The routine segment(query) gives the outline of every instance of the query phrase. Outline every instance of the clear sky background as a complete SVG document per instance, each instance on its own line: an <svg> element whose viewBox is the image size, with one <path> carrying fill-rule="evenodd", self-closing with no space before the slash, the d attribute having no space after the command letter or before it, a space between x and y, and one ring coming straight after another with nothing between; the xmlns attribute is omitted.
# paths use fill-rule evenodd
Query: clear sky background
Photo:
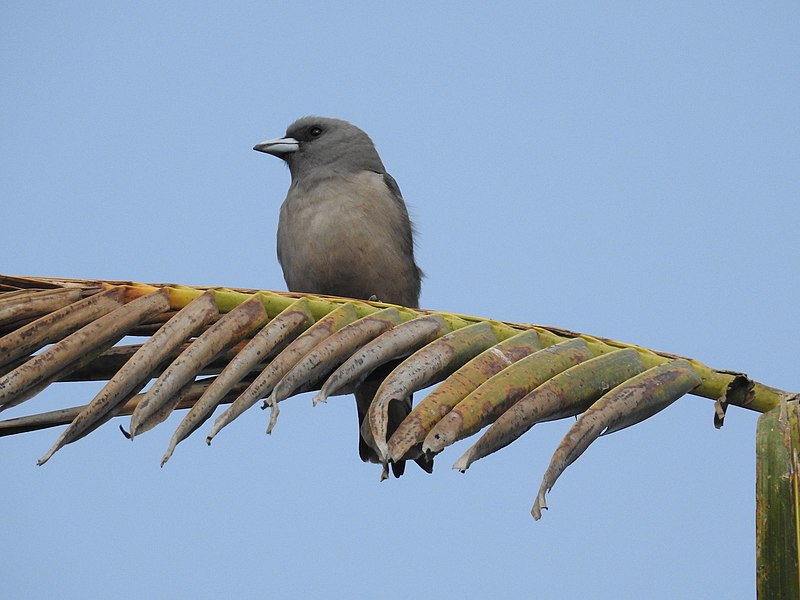
<svg viewBox="0 0 800 600"><path fill-rule="evenodd" d="M717 368L740 370L769 385L798 391L800 168L800 9L796 2L643 3L429 4L337 3L6 3L0 9L0 254L0 273L285 289L274 251L278 209L289 183L288 171L278 159L251 151L256 142L280 135L297 116L318 114L349 119L370 133L409 205L418 230L418 260L426 273L421 304L427 308L568 328L690 356ZM340 396L313 410L308 394L285 402L274 435L265 437L266 414L253 408L207 447L198 433L182 444L164 470L158 464L178 418L128 443L113 422L63 450L41 469L34 464L60 433L54 430L0 440L4 553L0 574L7 597L223 598L237 596L407 598L537 597L546 598L750 598L754 597L755 413L731 407L723 430L712 428L713 403L690 395L641 425L601 439L563 475L549 496L550 509L538 523L528 514L542 475L570 420L537 426L517 442L460 474L449 467L470 443L464 441L441 454L431 477L411 464L402 479L379 483L379 467L359 462L353 398ZM4 417L87 402L98 386L59 384Z"/></svg>

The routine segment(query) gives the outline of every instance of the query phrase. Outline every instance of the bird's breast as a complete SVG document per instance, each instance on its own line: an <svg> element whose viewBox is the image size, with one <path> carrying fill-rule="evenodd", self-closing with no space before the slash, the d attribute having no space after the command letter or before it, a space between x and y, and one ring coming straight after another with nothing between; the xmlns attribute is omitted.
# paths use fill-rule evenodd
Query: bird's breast
<svg viewBox="0 0 800 600"><path fill-rule="evenodd" d="M278 254L288 286L291 290L366 298L375 295L382 300L402 303L411 297L388 290L386 279L394 277L412 277L416 268L412 256L405 256L403 235L411 228L401 200L392 194L380 174L366 171L350 176L342 176L293 184L281 208L278 235ZM400 297L395 298L382 297L381 293Z"/></svg>

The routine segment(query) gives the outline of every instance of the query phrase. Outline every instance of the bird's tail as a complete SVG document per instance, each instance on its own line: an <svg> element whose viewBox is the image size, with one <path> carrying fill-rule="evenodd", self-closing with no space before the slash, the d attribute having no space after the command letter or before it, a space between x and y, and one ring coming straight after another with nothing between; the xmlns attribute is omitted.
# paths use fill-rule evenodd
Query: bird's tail
<svg viewBox="0 0 800 600"><path fill-rule="evenodd" d="M388 364L375 371L363 382L356 388L355 393L357 407L359 428L359 454L362 461L376 463L381 462L375 448L366 418L368 410L377 390L385 377L396 365ZM402 402L395 401L389 403L387 437L392 435L399 425L411 411L412 405L412 396L410 395ZM431 473L433 469L433 458L421 455L413 459L426 472ZM405 459L391 463L392 471L395 477L399 477L405 472Z"/></svg>

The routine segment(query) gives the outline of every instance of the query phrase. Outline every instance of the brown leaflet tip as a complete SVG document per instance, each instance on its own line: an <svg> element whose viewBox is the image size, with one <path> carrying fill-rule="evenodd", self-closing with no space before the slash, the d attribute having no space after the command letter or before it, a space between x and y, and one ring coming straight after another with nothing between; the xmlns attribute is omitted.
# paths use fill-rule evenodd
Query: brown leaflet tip
<svg viewBox="0 0 800 600"><path fill-rule="evenodd" d="M269 421L266 430L266 434L271 435L272 431L277 423L278 416L280 412L277 402L269 404L267 400L263 408L270 407L271 409Z"/></svg>
<svg viewBox="0 0 800 600"><path fill-rule="evenodd" d="M742 373L727 371L728 374L734 375L734 379L728 384L723 395L716 400L715 405L714 426L718 429L723 426L727 407L730 404L746 407L752 402L754 393L754 382Z"/></svg>
<svg viewBox="0 0 800 600"><path fill-rule="evenodd" d="M446 447L454 443L458 438L458 433L461 429L463 422L463 418L461 414L455 411L451 411L441 420L437 424L428 434L422 444L422 451L427 455L432 456L439 453Z"/></svg>
<svg viewBox="0 0 800 600"><path fill-rule="evenodd" d="M719 430L724 424L725 415L726 415L727 404L725 400L725 396L722 396L715 401L714 406L714 427Z"/></svg>
<svg viewBox="0 0 800 600"><path fill-rule="evenodd" d="M470 455L469 457L470 452L468 451L463 455L453 464L452 468L461 472L461 473L465 473L471 464Z"/></svg>
<svg viewBox="0 0 800 600"><path fill-rule="evenodd" d="M542 515L542 509L546 510L548 509L545 498L544 493L540 492L531 510L531 514L533 518L537 521L541 519Z"/></svg>

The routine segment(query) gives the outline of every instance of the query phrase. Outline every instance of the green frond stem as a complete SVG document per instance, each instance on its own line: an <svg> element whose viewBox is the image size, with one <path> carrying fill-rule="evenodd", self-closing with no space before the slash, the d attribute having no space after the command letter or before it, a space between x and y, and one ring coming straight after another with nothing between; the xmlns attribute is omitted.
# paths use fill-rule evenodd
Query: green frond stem
<svg viewBox="0 0 800 600"><path fill-rule="evenodd" d="M756 581L758 598L797 598L800 594L800 487L800 408L796 402L790 402L763 414L758 421L756 436L756 456L757 460L756 483Z"/></svg>

